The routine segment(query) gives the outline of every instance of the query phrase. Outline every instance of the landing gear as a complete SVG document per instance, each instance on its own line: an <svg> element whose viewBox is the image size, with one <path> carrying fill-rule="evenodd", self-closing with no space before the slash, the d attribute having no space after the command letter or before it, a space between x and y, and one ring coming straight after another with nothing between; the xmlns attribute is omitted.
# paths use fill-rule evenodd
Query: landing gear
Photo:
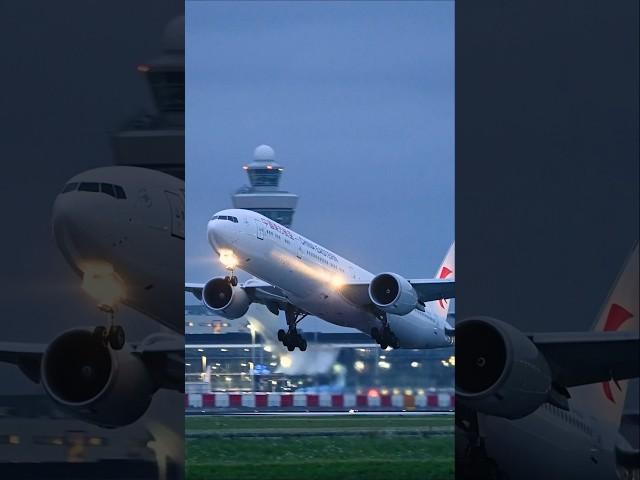
<svg viewBox="0 0 640 480"><path fill-rule="evenodd" d="M288 327L287 331L282 329L278 330L278 340L282 342L285 347L291 352L297 347L302 351L306 351L307 347L307 341L297 332L297 324L308 315L307 313L302 311L291 305L287 305L285 312L286 319Z"/></svg>
<svg viewBox="0 0 640 480"><path fill-rule="evenodd" d="M233 267L227 267L227 269L229 273L226 277L225 275L225 281L234 287L238 285L238 280L236 276L234 275L234 271Z"/></svg>
<svg viewBox="0 0 640 480"><path fill-rule="evenodd" d="M382 324L382 329L375 327L371 329L371 337L379 344L382 349L385 349L389 347L395 348L399 348L399 342L395 334L391 330L389 326L386 313L382 313L377 315Z"/></svg>
<svg viewBox="0 0 640 480"><path fill-rule="evenodd" d="M238 285L238 280L236 276L232 274L234 272L231 272L231 275L225 276L225 281L229 283L230 285L235 287L236 286Z"/></svg>
<svg viewBox="0 0 640 480"><path fill-rule="evenodd" d="M115 311L111 308L100 308L109 315L109 327L101 326L94 327L93 335L105 346L109 345L114 350L119 350L123 348L126 339L124 330L122 326L114 324Z"/></svg>

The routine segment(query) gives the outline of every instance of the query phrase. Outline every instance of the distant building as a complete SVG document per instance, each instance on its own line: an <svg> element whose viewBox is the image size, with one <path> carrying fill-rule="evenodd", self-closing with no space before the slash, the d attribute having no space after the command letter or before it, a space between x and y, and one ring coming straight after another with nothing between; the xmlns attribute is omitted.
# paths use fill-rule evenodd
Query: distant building
<svg viewBox="0 0 640 480"><path fill-rule="evenodd" d="M297 195L278 189L283 169L281 165L275 161L275 152L269 145L259 145L254 152L254 161L242 167L247 173L251 186L244 186L232 195L232 203L234 208L248 209L259 213L287 227L291 226L294 213L298 199Z"/></svg>

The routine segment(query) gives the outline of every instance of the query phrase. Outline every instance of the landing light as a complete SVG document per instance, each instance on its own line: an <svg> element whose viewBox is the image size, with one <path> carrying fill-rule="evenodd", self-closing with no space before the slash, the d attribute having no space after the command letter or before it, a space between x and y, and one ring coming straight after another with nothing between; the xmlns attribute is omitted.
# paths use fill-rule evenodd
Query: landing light
<svg viewBox="0 0 640 480"><path fill-rule="evenodd" d="M98 304L99 308L106 310L112 310L120 302L124 295L124 288L123 283L110 264L101 262L96 262L83 266L83 272L82 287Z"/></svg>
<svg viewBox="0 0 640 480"><path fill-rule="evenodd" d="M219 258L221 263L228 269L231 269L236 267L238 263L238 260L234 253L230 250L225 249L221 249Z"/></svg>

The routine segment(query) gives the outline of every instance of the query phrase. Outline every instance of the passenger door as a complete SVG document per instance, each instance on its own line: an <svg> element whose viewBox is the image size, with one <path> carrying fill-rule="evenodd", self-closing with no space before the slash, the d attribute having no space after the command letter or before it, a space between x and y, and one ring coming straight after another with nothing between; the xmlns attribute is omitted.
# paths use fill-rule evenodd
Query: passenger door
<svg viewBox="0 0 640 480"><path fill-rule="evenodd" d="M185 226L184 203L183 197L173 192L165 191L165 193L169 203L171 214L171 235L183 239L185 238Z"/></svg>
<svg viewBox="0 0 640 480"><path fill-rule="evenodd" d="M265 228L263 224L257 220L255 220L257 232L256 235L258 239L263 240L264 238L265 232Z"/></svg>

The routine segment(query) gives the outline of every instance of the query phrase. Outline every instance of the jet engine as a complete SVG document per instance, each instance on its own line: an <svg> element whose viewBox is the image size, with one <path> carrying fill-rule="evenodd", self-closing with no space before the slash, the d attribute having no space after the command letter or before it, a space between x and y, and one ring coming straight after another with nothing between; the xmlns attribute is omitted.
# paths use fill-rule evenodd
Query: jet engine
<svg viewBox="0 0 640 480"><path fill-rule="evenodd" d="M130 424L145 413L157 388L142 360L131 352L128 346L120 350L113 350L104 345L101 340L93 334L91 330L75 329L62 334L53 341L46 350L41 361L41 380L45 390L52 400L75 416L102 427L116 427Z"/></svg>
<svg viewBox="0 0 640 480"><path fill-rule="evenodd" d="M250 299L242 287L234 287L225 279L221 277L210 279L204 286L202 292L202 298L204 303L208 308L229 319L234 319L239 318L246 314L251 303Z"/></svg>
<svg viewBox="0 0 640 480"><path fill-rule="evenodd" d="M486 317L478 317L463 320L456 325L456 390L457 400L466 406L479 412L510 419L521 418L531 413L548 400L552 386L551 374L547 361L530 339L517 329L501 321Z"/></svg>
<svg viewBox="0 0 640 480"><path fill-rule="evenodd" d="M418 296L412 285L404 278L394 273L381 273L373 278L369 285L368 291L371 301L379 308L387 313L399 315L406 315L415 309L418 304Z"/></svg>

